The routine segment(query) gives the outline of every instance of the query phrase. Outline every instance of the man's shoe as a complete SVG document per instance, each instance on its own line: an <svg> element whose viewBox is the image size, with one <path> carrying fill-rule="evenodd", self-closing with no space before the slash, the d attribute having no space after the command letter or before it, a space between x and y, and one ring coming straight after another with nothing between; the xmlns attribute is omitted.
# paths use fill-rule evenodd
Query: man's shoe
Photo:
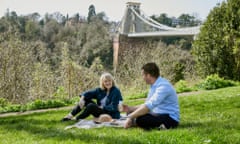
<svg viewBox="0 0 240 144"><path fill-rule="evenodd" d="M166 126L163 124L161 124L158 128L158 130L167 130Z"/></svg>

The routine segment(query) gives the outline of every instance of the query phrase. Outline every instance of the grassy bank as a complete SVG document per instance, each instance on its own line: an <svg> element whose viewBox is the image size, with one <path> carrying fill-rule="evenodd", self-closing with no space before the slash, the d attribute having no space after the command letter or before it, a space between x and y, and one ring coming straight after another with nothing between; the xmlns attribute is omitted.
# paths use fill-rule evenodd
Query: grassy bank
<svg viewBox="0 0 240 144"><path fill-rule="evenodd" d="M187 96L180 96L179 99L181 111L181 124L177 129L164 131L153 130L148 132L138 128L132 128L127 130L120 128L103 128L86 130L73 128L74 129L64 130L65 127L74 123L75 122L69 122L63 123L59 120L69 111L65 110L54 111L18 116L0 117L0 144L26 144L24 143L32 144L48 144L61 143L65 144L67 143L76 144L85 143L124 144L122 143L131 144L145 143L154 144L158 143L161 144L205 144L203 143L218 144L226 143L237 144L240 140L240 131L239 133L240 125L239 117L240 103L240 87L230 87L227 88L209 91L205 91ZM141 103L144 101L142 100L130 100L126 102L131 105Z"/></svg>

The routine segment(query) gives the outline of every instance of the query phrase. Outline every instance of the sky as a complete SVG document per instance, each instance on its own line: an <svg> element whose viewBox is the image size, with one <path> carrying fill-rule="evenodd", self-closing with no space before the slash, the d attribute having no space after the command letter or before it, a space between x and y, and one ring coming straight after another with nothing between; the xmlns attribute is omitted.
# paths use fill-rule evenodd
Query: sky
<svg viewBox="0 0 240 144"><path fill-rule="evenodd" d="M110 21L120 21L124 15L124 11L126 7L126 3L130 1L133 2L140 2L141 4L140 8L149 16L154 15L159 15L162 13L166 13L169 17L173 17L171 16L177 17L184 13L192 15L201 19L202 20L206 19L207 16L211 9L215 7L217 3L220 3L225 0L0 0L0 17L4 16L7 10L11 11L15 11L19 15L25 15L37 12L42 16L48 13L60 12L61 14L66 15L72 16L77 13L83 16L87 17L88 13L88 8L92 3L95 7L95 13L104 12Z"/></svg>

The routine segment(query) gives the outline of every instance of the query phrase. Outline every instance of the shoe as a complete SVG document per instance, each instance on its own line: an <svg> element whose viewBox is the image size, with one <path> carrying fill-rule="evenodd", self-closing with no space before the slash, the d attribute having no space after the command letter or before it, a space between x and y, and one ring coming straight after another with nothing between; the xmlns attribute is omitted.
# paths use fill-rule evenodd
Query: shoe
<svg viewBox="0 0 240 144"><path fill-rule="evenodd" d="M70 115L65 116L61 121L63 122L64 121L68 121L72 120L73 116L69 114Z"/></svg>
<svg viewBox="0 0 240 144"><path fill-rule="evenodd" d="M73 116L70 112L69 114L64 117L61 121L64 122L64 121L68 121L72 120Z"/></svg>
<svg viewBox="0 0 240 144"><path fill-rule="evenodd" d="M167 130L166 126L163 124L161 124L158 128L158 130Z"/></svg>
<svg viewBox="0 0 240 144"><path fill-rule="evenodd" d="M66 121L70 121L72 119L68 117L64 117L61 121L63 122Z"/></svg>

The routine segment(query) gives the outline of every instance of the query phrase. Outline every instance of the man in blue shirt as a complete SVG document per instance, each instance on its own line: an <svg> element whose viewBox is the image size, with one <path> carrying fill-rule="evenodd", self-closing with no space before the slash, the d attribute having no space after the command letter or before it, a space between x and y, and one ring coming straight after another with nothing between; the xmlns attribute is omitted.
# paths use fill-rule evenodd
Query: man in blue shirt
<svg viewBox="0 0 240 144"><path fill-rule="evenodd" d="M179 109L178 98L176 93L172 85L165 79L161 77L160 78L160 74L158 66L154 63L146 63L142 68L142 75L145 82L151 86L146 100L145 103L139 106L133 107L124 107L125 111L128 113L130 113L127 117L124 127L127 128L131 127L134 121L136 122L137 126L141 127L145 129L159 128L161 127L169 129L170 128L174 128L178 126L180 118L179 113Z"/></svg>

